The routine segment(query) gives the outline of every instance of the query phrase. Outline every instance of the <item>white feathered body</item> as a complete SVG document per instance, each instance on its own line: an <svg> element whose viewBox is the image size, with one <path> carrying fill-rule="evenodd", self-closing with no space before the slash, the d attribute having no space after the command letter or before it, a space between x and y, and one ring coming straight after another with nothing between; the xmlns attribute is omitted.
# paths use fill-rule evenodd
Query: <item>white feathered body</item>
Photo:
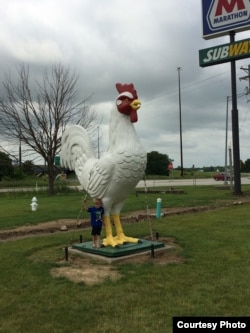
<svg viewBox="0 0 250 333"><path fill-rule="evenodd" d="M69 127L64 133L62 139L62 145L61 160L63 166L75 171L80 183L89 195L93 198L101 198L104 205L105 215L114 214L119 214L125 200L137 184L139 180L143 177L146 165L146 153L137 136L135 129L128 116L120 113L114 109L111 114L109 133L109 147L107 152L99 159L95 157L87 131L82 127L77 125Z"/></svg>

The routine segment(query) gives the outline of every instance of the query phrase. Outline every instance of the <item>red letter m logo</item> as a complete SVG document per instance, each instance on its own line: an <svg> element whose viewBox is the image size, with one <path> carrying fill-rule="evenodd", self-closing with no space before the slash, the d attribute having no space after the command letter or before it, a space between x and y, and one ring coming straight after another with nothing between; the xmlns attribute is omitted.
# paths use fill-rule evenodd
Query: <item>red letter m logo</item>
<svg viewBox="0 0 250 333"><path fill-rule="evenodd" d="M236 5L238 11L241 10L245 9L244 1L242 0L218 0L217 8L215 14L215 16L220 16L222 15L223 7L227 13L231 13L234 9Z"/></svg>

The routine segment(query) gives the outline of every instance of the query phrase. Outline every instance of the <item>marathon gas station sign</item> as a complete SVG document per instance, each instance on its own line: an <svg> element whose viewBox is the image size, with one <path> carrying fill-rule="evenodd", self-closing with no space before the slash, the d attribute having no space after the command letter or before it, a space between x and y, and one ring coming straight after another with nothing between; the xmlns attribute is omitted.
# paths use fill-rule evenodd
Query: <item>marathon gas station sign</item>
<svg viewBox="0 0 250 333"><path fill-rule="evenodd" d="M235 60L237 60L249 57L250 53L250 39L235 41L235 33L250 29L250 0L202 0L203 37L205 40L227 35L230 37L230 43L204 49L199 51L200 66L203 67L231 61L231 75L232 109L231 115L232 119L233 154L234 164L234 194L241 194L240 163L239 138L238 112L237 105L236 73Z"/></svg>
<svg viewBox="0 0 250 333"><path fill-rule="evenodd" d="M210 39L222 36L229 35L230 31L237 32L244 31L250 29L250 0L202 0L203 35L203 39ZM199 51L199 59L201 67L209 66L250 57L250 39L248 39L239 41L208 48Z"/></svg>
<svg viewBox="0 0 250 333"><path fill-rule="evenodd" d="M202 7L203 29L203 39L209 39L226 35L230 31L240 32L249 29L250 23L250 0L202 0Z"/></svg>
<svg viewBox="0 0 250 333"><path fill-rule="evenodd" d="M232 43L230 43L204 49L199 51L199 62L201 67L205 67L207 66L214 65L231 61L232 60L236 60L250 57L250 39L247 39L239 41Z"/></svg>

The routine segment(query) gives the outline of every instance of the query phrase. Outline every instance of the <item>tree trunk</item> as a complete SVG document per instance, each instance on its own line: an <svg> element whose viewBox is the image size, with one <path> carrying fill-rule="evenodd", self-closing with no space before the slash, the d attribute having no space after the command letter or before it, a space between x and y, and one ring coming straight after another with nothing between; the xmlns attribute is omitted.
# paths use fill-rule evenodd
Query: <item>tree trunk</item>
<svg viewBox="0 0 250 333"><path fill-rule="evenodd" d="M53 161L48 161L48 180L49 186L48 191L49 195L54 195L55 190L54 187L55 178L54 169L54 165Z"/></svg>

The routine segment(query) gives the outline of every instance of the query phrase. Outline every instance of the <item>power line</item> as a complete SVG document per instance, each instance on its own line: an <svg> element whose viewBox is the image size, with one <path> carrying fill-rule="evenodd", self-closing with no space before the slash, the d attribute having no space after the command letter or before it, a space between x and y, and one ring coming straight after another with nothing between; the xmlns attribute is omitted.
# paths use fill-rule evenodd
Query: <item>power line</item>
<svg viewBox="0 0 250 333"><path fill-rule="evenodd" d="M229 72L227 71L220 73L212 76L208 78L201 80L192 82L182 87L182 91L183 89L185 90L191 88L196 85L198 85L201 83L209 81L214 79L227 73ZM166 97L174 94L178 94L178 88L175 89L167 91L164 95L161 96L151 100L146 103L147 104L151 104L155 101L159 101L166 98ZM197 88L202 88L208 85L213 84L213 82L211 82L206 85L204 85Z"/></svg>
<svg viewBox="0 0 250 333"><path fill-rule="evenodd" d="M220 73L216 75L213 75L213 76L206 79L200 80L201 81L196 81L192 83L192 82L185 86L183 86L183 89L186 89L191 87L195 85L197 85L203 82L205 82L211 80L212 80L217 77L225 74L229 72L227 71Z"/></svg>

